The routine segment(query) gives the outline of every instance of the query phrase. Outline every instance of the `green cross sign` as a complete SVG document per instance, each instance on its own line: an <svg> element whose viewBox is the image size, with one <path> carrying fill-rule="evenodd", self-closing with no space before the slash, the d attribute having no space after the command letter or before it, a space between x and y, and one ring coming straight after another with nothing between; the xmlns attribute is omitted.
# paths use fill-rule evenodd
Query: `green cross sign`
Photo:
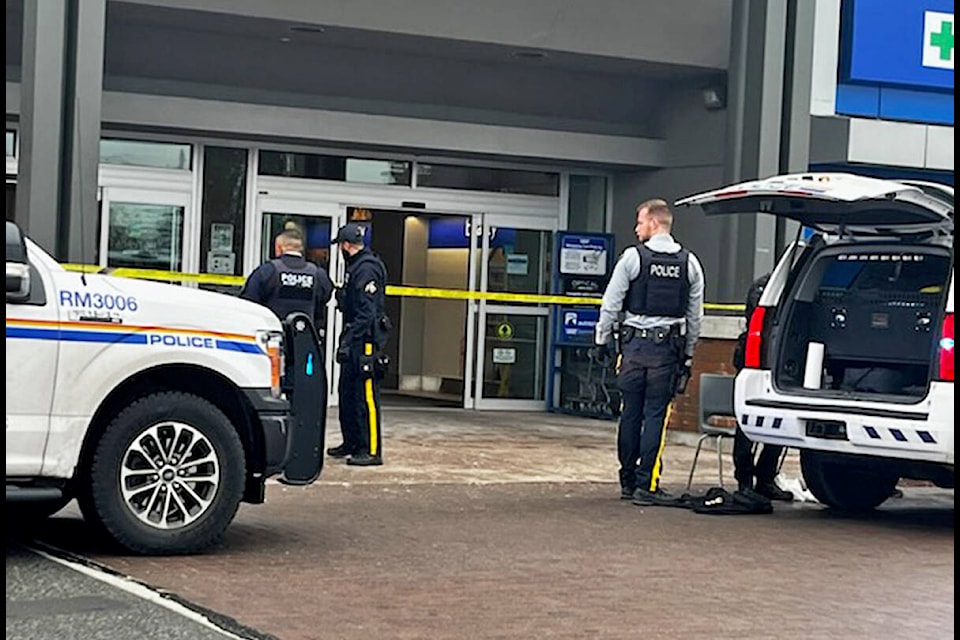
<svg viewBox="0 0 960 640"><path fill-rule="evenodd" d="M939 56L941 60L950 60L951 53L954 48L954 36L952 32L953 24L945 20L941 24L941 30L936 33L932 33L930 37L930 46L939 48Z"/></svg>

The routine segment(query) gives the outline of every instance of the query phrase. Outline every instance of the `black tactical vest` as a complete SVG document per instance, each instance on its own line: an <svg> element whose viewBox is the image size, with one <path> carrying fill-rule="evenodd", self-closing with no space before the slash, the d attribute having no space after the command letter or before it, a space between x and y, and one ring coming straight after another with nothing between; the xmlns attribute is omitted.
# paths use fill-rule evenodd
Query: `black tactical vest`
<svg viewBox="0 0 960 640"><path fill-rule="evenodd" d="M267 304L281 320L294 311L298 311L306 314L313 320L315 302L314 298L317 279L317 266L305 260L301 260L285 262L281 257L271 261L275 268L275 286L271 288L273 294Z"/></svg>
<svg viewBox="0 0 960 640"><path fill-rule="evenodd" d="M631 282L626 299L626 309L635 315L673 317L684 317L686 312L690 285L688 273L689 250L683 249L675 253L663 253L651 251L645 244L636 245L640 258L641 264L639 276Z"/></svg>

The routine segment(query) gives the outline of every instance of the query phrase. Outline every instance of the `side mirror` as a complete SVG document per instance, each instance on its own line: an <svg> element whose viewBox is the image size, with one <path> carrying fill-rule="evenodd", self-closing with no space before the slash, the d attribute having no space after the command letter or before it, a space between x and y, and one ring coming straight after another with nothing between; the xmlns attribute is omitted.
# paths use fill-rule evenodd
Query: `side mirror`
<svg viewBox="0 0 960 640"><path fill-rule="evenodd" d="M30 273L25 239L20 229L14 222L6 221L6 300L23 300L30 296Z"/></svg>

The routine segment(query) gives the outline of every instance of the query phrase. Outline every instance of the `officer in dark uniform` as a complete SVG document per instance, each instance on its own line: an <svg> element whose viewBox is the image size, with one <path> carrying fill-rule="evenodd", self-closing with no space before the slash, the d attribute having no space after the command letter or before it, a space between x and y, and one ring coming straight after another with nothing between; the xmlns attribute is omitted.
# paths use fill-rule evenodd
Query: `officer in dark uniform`
<svg viewBox="0 0 960 640"><path fill-rule="evenodd" d="M780 446L768 444L755 445L759 452L754 459L755 450L754 445L743 432L738 424L734 439L733 458L736 478L741 492L753 490L771 500L792 501L794 497L792 492L781 489L775 482L784 448ZM770 277L769 273L752 282L746 298L745 315L748 323L757 306ZM738 336L738 343L734 353L733 364L738 372L745 367L745 359L747 330Z"/></svg>
<svg viewBox="0 0 960 640"><path fill-rule="evenodd" d="M702 268L697 258L675 241L670 234L673 216L665 200L653 199L639 205L635 230L639 243L622 254L615 267L603 296L599 321L596 327L596 343L604 348L611 343L614 325L622 312L623 320L618 342L621 351L617 383L622 392L622 409L618 432L619 475L622 499L632 499L637 505L670 504L675 500L659 487L665 436L664 422L680 380L688 378L695 346L699 337L702 318L704 281Z"/></svg>
<svg viewBox="0 0 960 640"><path fill-rule="evenodd" d="M338 307L343 314L344 325L339 340L336 358L341 365L339 384L339 416L343 442L340 446L329 448L326 453L334 457L347 457L347 464L357 466L374 466L382 464L380 381L389 361L382 350L389 335L390 322L384 311L385 304L386 268L382 260L366 246L367 225L352 221L341 228L333 242L339 245L346 262L345 281L336 294Z"/></svg>
<svg viewBox="0 0 960 640"><path fill-rule="evenodd" d="M332 295L333 285L325 270L305 260L302 235L297 229L285 229L275 239L275 258L259 266L247 279L239 296L268 307L282 320L295 311L305 313L313 319L316 328L321 335L325 326L326 306Z"/></svg>

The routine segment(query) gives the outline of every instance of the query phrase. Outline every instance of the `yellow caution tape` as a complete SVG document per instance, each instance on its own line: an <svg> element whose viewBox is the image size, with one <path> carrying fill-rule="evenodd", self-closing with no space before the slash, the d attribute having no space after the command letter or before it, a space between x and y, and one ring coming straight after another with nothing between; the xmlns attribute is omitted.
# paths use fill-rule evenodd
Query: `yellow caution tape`
<svg viewBox="0 0 960 640"><path fill-rule="evenodd" d="M574 296L470 291L466 290L388 285L384 291L388 296L457 300L476 300L528 304L600 305L601 299ZM169 282L193 282L201 284L236 286L242 286L245 280L242 276L204 273L190 273L122 267L114 268L106 268L93 265L71 264L62 264L66 270L88 273L100 273L113 276ZM743 311L744 305L734 304L704 303L704 309L711 310Z"/></svg>

